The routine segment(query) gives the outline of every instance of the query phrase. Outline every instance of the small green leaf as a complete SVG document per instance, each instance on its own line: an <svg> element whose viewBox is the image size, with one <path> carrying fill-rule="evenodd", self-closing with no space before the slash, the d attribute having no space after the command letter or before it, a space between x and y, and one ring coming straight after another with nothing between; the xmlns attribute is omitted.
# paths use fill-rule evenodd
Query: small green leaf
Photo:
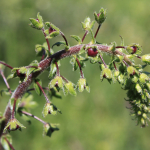
<svg viewBox="0 0 150 150"><path fill-rule="evenodd" d="M24 78L24 82L27 81L29 75L35 70L37 69L35 68L28 68L25 79Z"/></svg>
<svg viewBox="0 0 150 150"><path fill-rule="evenodd" d="M38 67L38 63L39 64L37 60L32 61L29 65L29 66L33 66Z"/></svg>
<svg viewBox="0 0 150 150"><path fill-rule="evenodd" d="M44 130L43 135L45 135L51 137L52 133L55 131L59 130L58 125L59 124L52 124L46 123L48 124L44 124Z"/></svg>
<svg viewBox="0 0 150 150"><path fill-rule="evenodd" d="M43 23L43 21L42 17L38 11L37 16L39 23Z"/></svg>
<svg viewBox="0 0 150 150"><path fill-rule="evenodd" d="M59 28L58 28L53 24L49 22L45 22L45 25L48 27L50 27L59 32L60 31Z"/></svg>
<svg viewBox="0 0 150 150"><path fill-rule="evenodd" d="M58 42L57 41L54 45L53 43L52 49L56 44L56 46L65 45L66 45L66 42L62 41Z"/></svg>
<svg viewBox="0 0 150 150"><path fill-rule="evenodd" d="M136 84L135 89L136 89L138 93L142 93L142 89L140 85L138 84Z"/></svg>
<svg viewBox="0 0 150 150"><path fill-rule="evenodd" d="M150 65L150 54L146 54L148 55L144 55L141 57L143 62L144 62L149 65Z"/></svg>
<svg viewBox="0 0 150 150"><path fill-rule="evenodd" d="M62 77L58 76L57 75L54 79L53 78L49 84L49 87L52 88L56 86L60 87L58 88L63 88L63 82Z"/></svg>
<svg viewBox="0 0 150 150"><path fill-rule="evenodd" d="M76 96L76 91L74 87L74 84L71 82L69 82L65 84L66 89L68 90L70 94Z"/></svg>
<svg viewBox="0 0 150 150"><path fill-rule="evenodd" d="M25 74L27 72L27 68L25 67L21 67L19 70L20 73Z"/></svg>
<svg viewBox="0 0 150 150"><path fill-rule="evenodd" d="M86 79L84 78L80 78L78 81L77 85L78 87L79 92L83 92L86 87Z"/></svg>
<svg viewBox="0 0 150 150"><path fill-rule="evenodd" d="M75 35L71 35L71 37L75 39L78 43L79 44L83 43L82 42L82 41L80 37Z"/></svg>
<svg viewBox="0 0 150 150"><path fill-rule="evenodd" d="M46 39L50 39L55 37L59 35L59 31L55 31L46 36Z"/></svg>
<svg viewBox="0 0 150 150"><path fill-rule="evenodd" d="M41 30L43 27L43 23L41 23L36 19L32 18L28 19L30 20L31 24L29 24L30 26L36 29Z"/></svg>
<svg viewBox="0 0 150 150"><path fill-rule="evenodd" d="M40 79L36 79L34 83L34 87L37 94L40 95L42 94L42 92L40 88L36 82L38 82L41 86L42 88L42 81Z"/></svg>
<svg viewBox="0 0 150 150"><path fill-rule="evenodd" d="M149 79L149 78L146 74L142 73L140 75L139 81L143 84L147 83L145 82L150 80Z"/></svg>

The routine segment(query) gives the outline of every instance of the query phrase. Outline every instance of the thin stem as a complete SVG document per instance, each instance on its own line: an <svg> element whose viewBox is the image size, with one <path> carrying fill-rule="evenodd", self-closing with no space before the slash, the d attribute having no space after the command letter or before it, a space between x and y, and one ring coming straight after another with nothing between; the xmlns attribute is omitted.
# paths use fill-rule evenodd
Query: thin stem
<svg viewBox="0 0 150 150"><path fill-rule="evenodd" d="M9 65L1 61L0 60L0 64L2 64L11 69L12 69L14 68Z"/></svg>
<svg viewBox="0 0 150 150"><path fill-rule="evenodd" d="M3 71L0 70L0 73L3 78L4 81L10 94L12 94L10 87L4 74Z"/></svg>
<svg viewBox="0 0 150 150"><path fill-rule="evenodd" d="M56 71L57 76L60 76L59 68L57 62L55 62L56 67L57 69L57 73Z"/></svg>
<svg viewBox="0 0 150 150"><path fill-rule="evenodd" d="M107 66L103 59L103 58L100 53L99 55L106 69L107 67Z"/></svg>
<svg viewBox="0 0 150 150"><path fill-rule="evenodd" d="M79 61L77 57L76 60L80 69L80 73L82 78L84 78L83 72L81 66L81 65Z"/></svg>
<svg viewBox="0 0 150 150"><path fill-rule="evenodd" d="M82 39L82 43L83 42L85 38L88 33L88 31L87 29Z"/></svg>
<svg viewBox="0 0 150 150"><path fill-rule="evenodd" d="M50 50L50 45L48 40L47 38L46 40L48 47L49 52ZM42 28L42 31L46 39L46 35L44 28Z"/></svg>
<svg viewBox="0 0 150 150"><path fill-rule="evenodd" d="M63 37L65 41L67 46L68 46L68 42L63 32L60 31L61 36Z"/></svg>
<svg viewBox="0 0 150 150"><path fill-rule="evenodd" d="M101 26L101 24L99 24L96 32L94 37L95 39L97 35Z"/></svg>
<svg viewBox="0 0 150 150"><path fill-rule="evenodd" d="M142 59L140 56L136 56L137 58Z"/></svg>
<svg viewBox="0 0 150 150"><path fill-rule="evenodd" d="M68 83L69 82L66 78L61 75L60 75L65 82Z"/></svg>
<svg viewBox="0 0 150 150"><path fill-rule="evenodd" d="M51 103L50 102L46 94L41 86L37 80L36 83L38 85L42 92L45 98L47 103Z"/></svg>
<svg viewBox="0 0 150 150"><path fill-rule="evenodd" d="M44 124L48 124L46 122L36 116L35 116L32 114L25 111L20 111L21 113L26 115L32 117L37 120Z"/></svg>
<svg viewBox="0 0 150 150"><path fill-rule="evenodd" d="M9 146L12 150L16 150L15 149L12 145L5 136L5 139Z"/></svg>
<svg viewBox="0 0 150 150"><path fill-rule="evenodd" d="M114 67L117 72L118 70L116 66L115 62L113 62Z"/></svg>
<svg viewBox="0 0 150 150"><path fill-rule="evenodd" d="M128 68L129 66L124 59L123 62Z"/></svg>

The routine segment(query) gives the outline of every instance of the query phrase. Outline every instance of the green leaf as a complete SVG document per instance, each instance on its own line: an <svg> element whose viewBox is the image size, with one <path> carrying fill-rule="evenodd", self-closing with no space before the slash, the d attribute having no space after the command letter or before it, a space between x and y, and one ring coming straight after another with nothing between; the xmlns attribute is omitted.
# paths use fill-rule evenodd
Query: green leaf
<svg viewBox="0 0 150 150"><path fill-rule="evenodd" d="M37 17L39 21L39 23L43 23L43 21L42 17L38 11L37 16Z"/></svg>
<svg viewBox="0 0 150 150"><path fill-rule="evenodd" d="M79 44L83 43L82 42L82 41L80 37L75 35L71 35L71 37L75 39L78 43Z"/></svg>
<svg viewBox="0 0 150 150"><path fill-rule="evenodd" d="M136 89L138 93L142 93L142 89L140 85L137 83L135 87L135 89Z"/></svg>
<svg viewBox="0 0 150 150"><path fill-rule="evenodd" d="M29 65L29 66L33 66L38 67L38 63L39 64L37 60L32 61Z"/></svg>
<svg viewBox="0 0 150 150"><path fill-rule="evenodd" d="M78 64L76 60L76 55L73 55L72 59L70 60L70 64L71 63L73 67L73 71L76 71L78 68Z"/></svg>
<svg viewBox="0 0 150 150"><path fill-rule="evenodd" d="M36 82L38 82L41 86L42 88L42 81L40 79L36 79L34 83L34 87L37 94L40 95L42 94L42 92L40 88Z"/></svg>
<svg viewBox="0 0 150 150"><path fill-rule="evenodd" d="M51 137L52 133L55 131L59 130L58 125L59 124L52 124L46 123L48 124L44 124L44 130L43 135L45 135Z"/></svg>
<svg viewBox="0 0 150 150"><path fill-rule="evenodd" d="M148 82L149 80L149 78L146 74L142 73L141 72L140 77L139 79L140 83L145 84L147 80Z"/></svg>
<svg viewBox="0 0 150 150"><path fill-rule="evenodd" d="M51 39L59 35L59 31L55 31L46 36L46 39Z"/></svg>
<svg viewBox="0 0 150 150"><path fill-rule="evenodd" d="M31 24L29 24L30 26L36 29L41 30L43 27L43 23L41 23L37 20L33 18L28 19L30 20Z"/></svg>
<svg viewBox="0 0 150 150"><path fill-rule="evenodd" d="M17 77L18 77L16 72L12 74L10 74L7 78L7 80Z"/></svg>
<svg viewBox="0 0 150 150"><path fill-rule="evenodd" d="M24 78L24 82L26 82L28 78L28 76L37 68L28 68L25 79Z"/></svg>
<svg viewBox="0 0 150 150"><path fill-rule="evenodd" d="M69 82L65 84L66 89L68 90L70 94L76 96L76 91L74 87L74 84L73 83L69 81Z"/></svg>
<svg viewBox="0 0 150 150"><path fill-rule="evenodd" d="M10 135L8 134L6 134L2 136L1 139L1 143L4 149L5 150L11 150L11 149L7 141L5 140L7 139L11 145L12 143L12 139Z"/></svg>
<svg viewBox="0 0 150 150"><path fill-rule="evenodd" d="M19 73L24 74L27 72L27 68L26 67L22 67L19 69Z"/></svg>
<svg viewBox="0 0 150 150"><path fill-rule="evenodd" d="M80 78L78 81L77 85L78 87L79 92L83 92L86 87L86 79L84 78Z"/></svg>
<svg viewBox="0 0 150 150"><path fill-rule="evenodd" d="M50 27L59 32L60 32L59 28L58 28L53 24L49 22L45 22L45 25L48 27Z"/></svg>
<svg viewBox="0 0 150 150"><path fill-rule="evenodd" d="M6 66L0 63L0 71L4 71L5 67ZM3 61L2 60L2 62L3 62Z"/></svg>
<svg viewBox="0 0 150 150"><path fill-rule="evenodd" d="M56 86L60 87L58 88L63 88L63 82L62 77L58 76L57 75L54 79L53 78L49 84L49 87L52 88Z"/></svg>
<svg viewBox="0 0 150 150"><path fill-rule="evenodd" d="M66 42L62 41L58 42L57 41L54 45L53 43L52 49L56 44L56 46L65 45L66 45Z"/></svg>

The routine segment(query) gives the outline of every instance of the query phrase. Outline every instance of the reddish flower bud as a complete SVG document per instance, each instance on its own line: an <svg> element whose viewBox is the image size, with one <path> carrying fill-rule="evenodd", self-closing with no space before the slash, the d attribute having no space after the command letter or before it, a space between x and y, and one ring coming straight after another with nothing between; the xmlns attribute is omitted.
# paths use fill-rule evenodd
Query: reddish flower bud
<svg viewBox="0 0 150 150"><path fill-rule="evenodd" d="M101 13L98 13L97 16L99 17Z"/></svg>
<svg viewBox="0 0 150 150"><path fill-rule="evenodd" d="M51 33L55 31L57 31L51 27L49 29L49 33Z"/></svg>
<svg viewBox="0 0 150 150"><path fill-rule="evenodd" d="M94 48L90 47L89 49L88 47L88 56L95 57L96 56L98 52L96 48Z"/></svg>
<svg viewBox="0 0 150 150"><path fill-rule="evenodd" d="M130 54L132 54L136 53L137 49L137 47L135 46L130 47L133 49L132 53Z"/></svg>

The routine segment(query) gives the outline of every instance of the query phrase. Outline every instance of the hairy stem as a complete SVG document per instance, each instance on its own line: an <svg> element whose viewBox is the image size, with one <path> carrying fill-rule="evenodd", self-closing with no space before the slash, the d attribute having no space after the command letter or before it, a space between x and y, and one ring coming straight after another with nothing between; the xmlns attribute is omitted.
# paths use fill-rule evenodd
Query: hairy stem
<svg viewBox="0 0 150 150"><path fill-rule="evenodd" d="M0 138L6 125L11 117L11 113L10 102L11 98L15 98L16 99L21 98L31 84L33 80L43 72L46 68L50 66L51 62L53 59L58 60L62 59L69 56L74 55L78 53L79 53L83 46L85 46L85 50L89 45L89 44L84 45L83 44L79 45L78 45L70 47L67 51L65 49L57 52L41 61L38 66L38 68L41 68L41 70L34 72L30 74L25 82L20 83L16 89L13 93L8 103L4 113L5 120L1 123L0 136ZM128 63L132 64L132 62L125 56L127 55L123 53L117 50L116 49L113 53L110 49L111 49L111 46L104 45L100 44L96 44L91 46L97 46L97 47L100 51L108 53L114 55L119 55L124 56L124 60L128 61Z"/></svg>

